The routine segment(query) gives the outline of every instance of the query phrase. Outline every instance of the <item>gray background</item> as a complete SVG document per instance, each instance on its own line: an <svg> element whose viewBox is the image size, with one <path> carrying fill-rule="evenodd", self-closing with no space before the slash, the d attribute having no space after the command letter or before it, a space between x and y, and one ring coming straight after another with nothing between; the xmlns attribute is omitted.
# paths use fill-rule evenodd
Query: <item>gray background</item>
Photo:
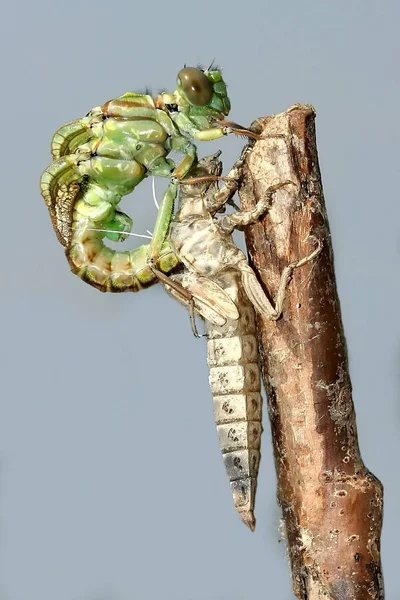
<svg viewBox="0 0 400 600"><path fill-rule="evenodd" d="M2 141L1 145L2 195L1 372L0 469L0 600L160 600L292 599L285 545L279 542L279 513L275 500L275 481L268 422L263 438L263 455L257 505L258 527L252 535L235 514L218 447L207 377L205 342L193 339L185 311L157 287L139 294L102 295L71 274L38 190L39 175L50 161L49 142L55 129L116 95L148 85L173 90L177 71L186 64L207 64L214 58L223 66L232 102L231 118L246 125L259 116L278 112L299 101L316 106L320 160L333 238L338 284L349 351L361 447L365 463L385 484L385 517L383 551L387 599L399 600L398 573L399 503L399 324L398 315L399 199L397 194L399 149L399 5L397 1L297 1L226 3L103 1L38 2L7 3L2 10ZM145 184L123 203L139 233L152 226L156 212ZM228 168L244 143L229 137L216 144L201 144L201 156L221 147ZM159 195L165 182L157 180Z"/></svg>

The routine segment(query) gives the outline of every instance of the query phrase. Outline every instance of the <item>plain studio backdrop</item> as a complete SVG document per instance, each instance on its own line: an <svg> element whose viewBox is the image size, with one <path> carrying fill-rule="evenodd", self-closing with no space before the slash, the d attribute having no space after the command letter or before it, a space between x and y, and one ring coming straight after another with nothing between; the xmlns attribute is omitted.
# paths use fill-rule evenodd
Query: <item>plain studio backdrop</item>
<svg viewBox="0 0 400 600"><path fill-rule="evenodd" d="M1 24L2 82L2 223L0 485L0 600L37 600L287 600L293 597L285 546L280 540L275 474L268 421L265 408L261 468L256 509L257 529L252 535L235 513L214 427L206 361L206 343L193 338L186 312L158 286L138 294L103 295L71 274L38 188L40 174L50 161L49 144L53 132L65 122L83 116L92 108L131 89L174 90L177 71L185 64L222 65L232 104L231 119L248 126L257 117L278 112L297 102L315 105L320 163L334 246L336 273L348 347L360 444L365 464L385 485L385 508L382 550L387 599L398 600L398 556L400 488L398 475L399 435L400 340L398 259L400 246L398 181L399 175L399 3L395 1L324 1L177 2L153 3L25 0L3 6ZM156 214L148 185L142 184L122 204L140 233L152 228ZM201 157L221 147L226 172L239 153L244 141L230 136L216 143L198 143ZM158 196L165 190L165 180L157 179Z"/></svg>

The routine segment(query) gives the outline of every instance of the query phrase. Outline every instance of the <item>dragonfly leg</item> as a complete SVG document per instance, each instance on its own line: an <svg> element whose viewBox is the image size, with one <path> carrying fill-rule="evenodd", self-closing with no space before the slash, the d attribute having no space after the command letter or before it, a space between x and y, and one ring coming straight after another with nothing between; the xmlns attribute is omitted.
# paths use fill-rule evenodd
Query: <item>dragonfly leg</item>
<svg viewBox="0 0 400 600"><path fill-rule="evenodd" d="M232 199L238 188L243 178L243 166L245 158L250 149L248 146L242 153L238 160L235 163L224 179L225 183L216 193L210 197L205 198L207 208L211 214L213 214L220 210L225 203L229 203L234 204Z"/></svg>
<svg viewBox="0 0 400 600"><path fill-rule="evenodd" d="M174 289L179 296L186 302L188 306L192 330L196 337L200 337L197 331L194 319L194 303L192 294L178 283L172 280L156 267L162 247L166 239L173 211L175 198L176 199L178 182L174 175L171 179L167 189L164 194L160 204L154 229L152 239L149 246L149 253L147 263L150 268L157 279Z"/></svg>
<svg viewBox="0 0 400 600"><path fill-rule="evenodd" d="M180 185L190 185L205 182L221 181L225 182L223 188L217 190L215 194L207 194L204 199L208 211L213 214L221 209L225 203L231 203L231 199L238 189L239 184L242 179L242 168L247 149L237 161L226 176L221 176L216 174L202 175L190 177L186 177L184 180L180 181Z"/></svg>
<svg viewBox="0 0 400 600"><path fill-rule="evenodd" d="M198 333L195 321L194 301L192 296L189 302L188 307L190 321L193 334L196 338L198 338L203 337Z"/></svg>
<svg viewBox="0 0 400 600"><path fill-rule="evenodd" d="M272 320L278 320L283 311L283 305L286 293L286 289L294 269L301 266L314 259L322 251L322 242L318 240L318 246L310 255L298 261L292 263L285 267L282 273L274 305L265 293L258 280L253 270L248 264L244 257L242 261L237 265L241 273L242 281L245 291L249 299L258 313L267 319Z"/></svg>
<svg viewBox="0 0 400 600"><path fill-rule="evenodd" d="M162 248L163 244L166 239L173 211L175 198L177 193L177 183L171 180L161 200L153 233L153 236L150 245L150 258L154 265L156 264Z"/></svg>
<svg viewBox="0 0 400 600"><path fill-rule="evenodd" d="M234 133L235 135L244 136L256 140L262 139L259 134L245 127L234 122L229 121L225 120L216 120L215 123L230 130L229 133Z"/></svg>
<svg viewBox="0 0 400 600"><path fill-rule="evenodd" d="M275 192L285 186L290 184L295 185L291 180L286 180L270 187L263 198L259 200L254 208L246 211L242 210L236 213L224 216L218 223L220 229L227 233L231 233L235 229L242 228L257 221L261 216L265 214L272 204L272 199Z"/></svg>
<svg viewBox="0 0 400 600"><path fill-rule="evenodd" d="M171 149L175 151L183 153L183 158L179 164L176 167L172 173L173 177L180 181L185 177L195 162L197 158L197 153L195 145L191 143L189 139L184 136L179 136L172 137L171 144Z"/></svg>
<svg viewBox="0 0 400 600"><path fill-rule="evenodd" d="M302 266L316 258L322 250L323 246L323 242L318 239L317 242L317 246L315 250L307 256L286 266L283 271L281 277L275 302L275 309L268 318L272 320L277 320L281 316L283 309L283 305L286 294L286 289L293 272L293 270Z"/></svg>
<svg viewBox="0 0 400 600"><path fill-rule="evenodd" d="M207 175L203 176L196 176L188 178L186 178L180 182L180 185L190 185L205 182L227 181L227 178L223 176L211 175Z"/></svg>
<svg viewBox="0 0 400 600"><path fill-rule="evenodd" d="M244 127L236 123L224 120L217 120L216 123L230 130L230 133L234 133L236 135L247 137L256 141L263 140L271 138L283 139L286 141L290 140L290 136L286 134L282 133L270 134L262 135L254 131Z"/></svg>

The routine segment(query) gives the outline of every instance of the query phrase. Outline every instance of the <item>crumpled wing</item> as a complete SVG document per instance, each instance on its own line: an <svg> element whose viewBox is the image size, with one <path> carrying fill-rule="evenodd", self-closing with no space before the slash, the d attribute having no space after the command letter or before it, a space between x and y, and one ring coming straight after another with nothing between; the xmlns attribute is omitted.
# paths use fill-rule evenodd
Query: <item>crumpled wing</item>
<svg viewBox="0 0 400 600"><path fill-rule="evenodd" d="M64 246L68 248L72 237L72 229L73 211L76 200L80 190L81 176L76 168L76 157L68 155L57 160L47 167L41 176L40 185L41 192L49 211L53 226L59 241Z"/></svg>
<svg viewBox="0 0 400 600"><path fill-rule="evenodd" d="M186 273L171 276L170 278L192 293L195 311L204 319L217 326L224 326L227 320L237 320L239 317L239 312L234 302L224 290L216 283L208 278L199 276L193 273L185 272ZM167 292L185 306L188 307L188 301L181 296L166 284L164 286Z"/></svg>

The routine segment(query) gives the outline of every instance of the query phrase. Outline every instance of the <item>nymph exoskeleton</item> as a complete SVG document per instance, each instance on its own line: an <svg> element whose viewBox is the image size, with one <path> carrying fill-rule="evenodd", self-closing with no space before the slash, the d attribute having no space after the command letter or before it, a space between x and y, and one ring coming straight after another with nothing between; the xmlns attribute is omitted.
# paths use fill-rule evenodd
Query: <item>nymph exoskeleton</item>
<svg viewBox="0 0 400 600"><path fill-rule="evenodd" d="M233 194L241 176L241 159L228 175L229 183L219 191L218 184L200 183L180 187L178 210L171 221L169 239L171 248L185 267L185 272L168 278L190 291L190 299L165 284L168 292L189 307L192 303L196 311L205 319L208 350L209 379L214 405L214 415L224 462L230 482L235 507L243 522L253 531L255 527L254 507L260 456L262 399L260 393L260 378L254 309L267 318L275 320L281 315L287 286L293 269L307 263L318 255L322 247L320 242L315 251L305 258L289 265L283 271L274 308L265 294L244 254L234 243L231 236L234 229L243 227L255 221L266 212L276 191L293 183L289 181L279 183L270 188L265 198L261 199L253 210L239 212L216 219L214 215ZM218 175L222 168L218 153L200 161L192 175L200 177L209 174Z"/></svg>
<svg viewBox="0 0 400 600"><path fill-rule="evenodd" d="M185 66L178 74L175 93L162 93L155 98L147 94L129 92L90 111L86 117L66 124L56 132L52 139L51 150L54 161L43 173L40 184L58 239L65 248L72 271L102 291L135 291L148 282L147 271L143 281L137 275L136 257L148 256L150 272L153 267L168 271L176 265L175 261L160 264L160 258L169 254L165 241L176 195L178 183L185 177L196 160L196 147L189 138L201 141L214 140L230 133L256 135L241 128L218 124L230 112L230 103L221 71L213 66L205 70ZM162 199L150 247L136 252L117 252L104 245L104 236L114 241L123 240L131 228L132 220L118 209L119 201L150 174L169 178L169 185ZM183 158L177 166L167 155L172 151L183 153Z"/></svg>

